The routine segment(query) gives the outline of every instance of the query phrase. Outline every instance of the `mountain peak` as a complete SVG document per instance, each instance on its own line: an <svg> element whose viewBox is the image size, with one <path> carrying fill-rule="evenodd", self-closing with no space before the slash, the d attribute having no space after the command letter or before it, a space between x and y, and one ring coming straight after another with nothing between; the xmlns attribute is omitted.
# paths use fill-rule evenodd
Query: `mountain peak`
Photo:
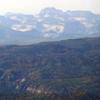
<svg viewBox="0 0 100 100"><path fill-rule="evenodd" d="M18 13L8 13L4 16L1 16L0 19L0 26L1 24L0 31L0 44L4 43L4 44L8 43L9 44L19 44L19 40L21 44L23 44L27 42L28 44L36 42L48 41L52 41L64 39L77 38L84 37L88 37L92 36L92 37L96 36L100 36L100 32L99 28L100 24L100 16L99 16L88 11L69 11L65 12L60 9L57 9L53 7L48 7L50 8L46 8L40 11L40 13L36 15L36 16Z"/></svg>
<svg viewBox="0 0 100 100"><path fill-rule="evenodd" d="M59 14L64 14L64 12L62 10L54 8L55 7L48 7L50 8L46 8L42 10L41 9L40 15L45 16L43 15L47 15L47 14L51 16Z"/></svg>

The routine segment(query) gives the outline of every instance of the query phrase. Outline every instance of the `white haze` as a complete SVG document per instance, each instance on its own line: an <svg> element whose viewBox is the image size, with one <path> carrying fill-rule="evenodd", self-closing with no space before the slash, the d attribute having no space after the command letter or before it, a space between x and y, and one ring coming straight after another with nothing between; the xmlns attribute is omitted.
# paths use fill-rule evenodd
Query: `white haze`
<svg viewBox="0 0 100 100"><path fill-rule="evenodd" d="M100 0L0 0L0 14L5 14L7 12L23 13L27 14L28 12L28 14L32 14L36 13L42 9L48 7L54 7L65 10L87 10L91 11L95 13L100 13L100 8L99 10L100 4Z"/></svg>

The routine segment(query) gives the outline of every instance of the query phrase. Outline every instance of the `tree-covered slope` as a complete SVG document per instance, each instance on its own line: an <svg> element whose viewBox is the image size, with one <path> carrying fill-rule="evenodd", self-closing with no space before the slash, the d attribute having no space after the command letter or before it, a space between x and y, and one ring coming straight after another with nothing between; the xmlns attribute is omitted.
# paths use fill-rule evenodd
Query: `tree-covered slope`
<svg viewBox="0 0 100 100"><path fill-rule="evenodd" d="M20 93L24 92L28 92L37 94L41 94L41 93L45 94L49 94L54 93L63 95L67 94L68 95L72 93L76 96L78 91L79 95L89 94L93 96L98 97L100 94L100 43L100 38L84 38L84 39L64 40L64 41L41 43L32 45L16 46L18 45L6 46L1 46L0 49L0 92L3 93L8 93L9 91L12 93L20 92ZM80 91L82 92L80 94L79 90Z"/></svg>

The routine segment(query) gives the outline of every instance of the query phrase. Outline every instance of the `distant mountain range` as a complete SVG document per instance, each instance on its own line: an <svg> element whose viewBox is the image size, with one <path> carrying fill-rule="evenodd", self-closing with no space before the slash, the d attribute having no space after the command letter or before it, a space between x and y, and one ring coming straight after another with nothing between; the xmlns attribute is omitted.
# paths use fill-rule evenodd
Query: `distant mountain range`
<svg viewBox="0 0 100 100"><path fill-rule="evenodd" d="M94 14L92 12L86 11L64 11L54 8L46 8L42 10L36 15L30 15L11 13L7 13L6 15L2 16L0 16L0 45L7 44L29 44L46 41L54 41L58 40L75 38L86 37L91 37L100 36L100 15Z"/></svg>
<svg viewBox="0 0 100 100"><path fill-rule="evenodd" d="M22 46L13 45L11 46L4 46L0 47L0 93L8 94L11 93L10 97L14 95L11 94L17 92L21 93L26 92L32 93L38 95L47 95L51 93L55 93L65 95L63 94L69 95L70 93L74 93L76 97L80 97L80 99L75 99L77 98L67 100L89 100L92 98L92 100L100 100L100 38L83 38L85 39L80 39L68 40L56 42L41 43L32 45ZM1 99L4 100L15 100L13 99ZM58 99L49 99L52 100L60 100ZM24 99L26 100L32 100L34 99ZM66 100L67 99L60 99L62 100ZM21 100L19 99L14 99L17 100ZM41 100L43 99L38 99Z"/></svg>

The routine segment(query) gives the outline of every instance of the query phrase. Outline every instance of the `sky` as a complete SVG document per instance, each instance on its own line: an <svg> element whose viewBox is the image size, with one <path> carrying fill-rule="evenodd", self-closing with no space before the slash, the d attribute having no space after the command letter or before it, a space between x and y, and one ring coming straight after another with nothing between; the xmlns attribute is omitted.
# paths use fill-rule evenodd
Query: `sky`
<svg viewBox="0 0 100 100"><path fill-rule="evenodd" d="M0 0L0 14L4 14L8 12L21 13L30 14L34 14L38 12L42 9L48 7L54 7L59 9L68 10L88 10L93 12L96 13L100 14L100 0Z"/></svg>

